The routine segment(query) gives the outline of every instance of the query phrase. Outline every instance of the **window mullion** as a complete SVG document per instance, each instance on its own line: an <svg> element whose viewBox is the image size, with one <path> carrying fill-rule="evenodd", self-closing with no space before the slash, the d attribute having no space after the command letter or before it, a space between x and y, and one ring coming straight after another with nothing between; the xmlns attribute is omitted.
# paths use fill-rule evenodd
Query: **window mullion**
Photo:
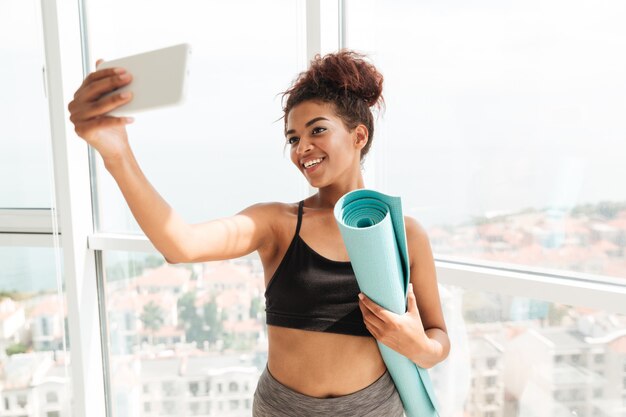
<svg viewBox="0 0 626 417"><path fill-rule="evenodd" d="M105 417L105 400L96 272L95 254L87 248L87 237L93 232L87 145L74 135L67 111L67 103L83 79L79 9L78 2L41 0L46 64L55 187L58 222L63 231L61 242L63 249L68 326L70 339L72 402L72 415Z"/></svg>

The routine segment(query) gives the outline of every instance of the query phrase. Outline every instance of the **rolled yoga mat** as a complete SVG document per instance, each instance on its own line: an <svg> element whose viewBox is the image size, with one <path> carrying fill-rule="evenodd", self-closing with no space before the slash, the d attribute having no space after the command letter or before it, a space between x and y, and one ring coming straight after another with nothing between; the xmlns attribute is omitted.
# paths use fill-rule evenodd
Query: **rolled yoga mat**
<svg viewBox="0 0 626 417"><path fill-rule="evenodd" d="M410 272L405 229L400 197L389 196L370 189L359 189L348 193L339 199L334 208L334 214L346 247L360 290L372 300L386 309L398 314L405 314ZM428 371L420 367L403 355L377 341L380 352L402 400L407 417L439 417L439 409Z"/></svg>

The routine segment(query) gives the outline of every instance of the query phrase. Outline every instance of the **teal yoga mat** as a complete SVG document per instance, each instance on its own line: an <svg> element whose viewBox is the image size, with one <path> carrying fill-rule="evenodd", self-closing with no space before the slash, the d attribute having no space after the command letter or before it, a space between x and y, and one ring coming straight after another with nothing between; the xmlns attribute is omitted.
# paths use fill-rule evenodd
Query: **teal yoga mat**
<svg viewBox="0 0 626 417"><path fill-rule="evenodd" d="M405 314L410 273L404 221L400 197L394 197L369 189L359 189L348 193L339 199L334 208L334 215L337 222L361 291L375 302L386 309L398 314ZM406 357L378 341L382 357L401 397L407 417L439 417L439 409L428 371L418 366Z"/></svg>

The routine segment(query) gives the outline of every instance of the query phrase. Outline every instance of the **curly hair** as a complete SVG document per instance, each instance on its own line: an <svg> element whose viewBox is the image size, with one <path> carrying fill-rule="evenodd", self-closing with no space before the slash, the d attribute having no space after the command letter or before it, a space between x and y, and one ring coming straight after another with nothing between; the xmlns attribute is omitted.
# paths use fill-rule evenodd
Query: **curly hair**
<svg viewBox="0 0 626 417"><path fill-rule="evenodd" d="M307 70L299 74L289 89L282 93L284 117L286 131L287 116L293 107L304 101L315 100L333 104L337 116L341 118L346 128L350 131L362 124L367 127L369 134L367 143L361 151L361 161L365 156L371 147L374 131L374 122L371 107L379 109L385 105L382 95L383 76L373 65L365 60L365 55L349 50L342 50L322 56L316 55Z"/></svg>

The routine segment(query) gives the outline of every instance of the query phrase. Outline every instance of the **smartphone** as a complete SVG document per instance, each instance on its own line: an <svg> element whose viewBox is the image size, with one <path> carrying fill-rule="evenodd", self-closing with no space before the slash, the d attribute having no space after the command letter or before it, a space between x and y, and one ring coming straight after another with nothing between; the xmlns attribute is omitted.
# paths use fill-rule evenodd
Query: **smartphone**
<svg viewBox="0 0 626 417"><path fill-rule="evenodd" d="M121 58L102 62L97 66L97 70L114 67L123 67L133 78L130 84L115 90L105 96L128 91L134 93L131 101L111 111L108 115L119 117L124 116L130 116L144 111L182 104L185 100L187 80L190 74L190 66L191 46L186 43L168 47Z"/></svg>

